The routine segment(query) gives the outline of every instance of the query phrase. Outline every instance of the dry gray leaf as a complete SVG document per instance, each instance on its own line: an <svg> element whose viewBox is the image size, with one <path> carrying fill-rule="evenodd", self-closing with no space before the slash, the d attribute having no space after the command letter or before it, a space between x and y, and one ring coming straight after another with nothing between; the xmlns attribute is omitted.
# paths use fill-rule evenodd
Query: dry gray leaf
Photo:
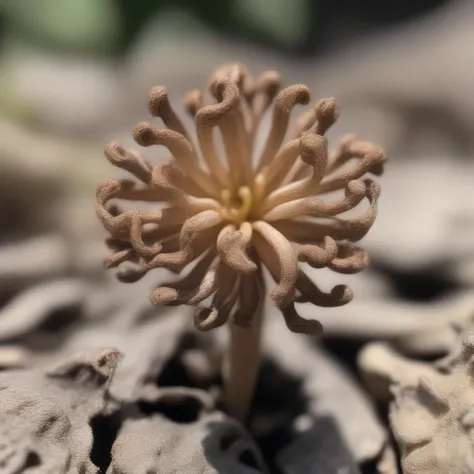
<svg viewBox="0 0 474 474"><path fill-rule="evenodd" d="M376 415L375 410L368 398L352 378L350 374L328 355L310 339L306 339L288 332L278 321L272 318L268 320L264 331L265 347L270 357L274 359L279 366L303 380L303 391L309 400L309 417L316 417L325 415L332 416L341 430L342 435L352 454L358 462L374 459L381 451L386 439L386 432Z"/></svg>
<svg viewBox="0 0 474 474"><path fill-rule="evenodd" d="M255 474L268 472L263 462L261 455L251 438L239 423L219 412L203 414L192 423L179 423L157 414L147 418L126 420L112 448L112 461L106 474L146 474L151 472L173 474Z"/></svg>
<svg viewBox="0 0 474 474"><path fill-rule="evenodd" d="M55 281L34 286L22 292L6 305L0 309L0 341L5 341L24 336L38 328L52 313L61 309L69 308L80 305L85 297L86 291L86 286L80 279L61 279Z"/></svg>
<svg viewBox="0 0 474 474"><path fill-rule="evenodd" d="M465 327L474 318L474 296L471 291L460 291L445 299L430 303L414 303L392 298L379 298L355 299L349 307L329 308L317 315L324 328L325 334L350 339L381 339L393 341L407 353L422 355L432 355L450 351L457 339L459 333L458 326ZM303 317L308 318L314 317L313 309L302 306L300 312Z"/></svg>
<svg viewBox="0 0 474 474"><path fill-rule="evenodd" d="M404 474L419 474L474 473L474 456L473 439L474 413L473 393L474 333L465 334L462 350L455 348L452 353L440 363L432 363L413 361L398 354L388 345L373 344L366 348L361 358L363 372L371 387L377 393L387 395L387 389L390 385L394 400L390 405L390 423L395 439L399 446Z"/></svg>
<svg viewBox="0 0 474 474"><path fill-rule="evenodd" d="M120 354L115 349L104 349L78 355L47 371L31 370L17 370L0 373L0 416L11 421L1 425L4 429L0 443L4 452L3 456L21 467L28 459L29 451L25 451L25 446L34 453L34 445L38 443L39 469L30 472L42 473L95 474L99 471L90 460L90 453L93 441L92 432L89 422L93 416L101 412L104 407L104 394L113 375ZM18 472L12 464L5 474L13 474ZM22 427L22 431L16 431L9 428ZM30 446L30 439L34 440L34 444ZM45 464L41 465L43 454Z"/></svg>
<svg viewBox="0 0 474 474"><path fill-rule="evenodd" d="M110 388L110 392L115 399L125 402L134 400L144 385L155 380L165 364L175 353L182 337L189 323L188 314L163 314L155 308L151 308L141 300L139 304L133 300L125 304L109 318L96 324L80 327L73 333L60 350L60 354L71 354L81 350L98 348L106 346L115 347L126 355L118 367ZM151 318L136 324L136 319L146 311L153 313Z"/></svg>

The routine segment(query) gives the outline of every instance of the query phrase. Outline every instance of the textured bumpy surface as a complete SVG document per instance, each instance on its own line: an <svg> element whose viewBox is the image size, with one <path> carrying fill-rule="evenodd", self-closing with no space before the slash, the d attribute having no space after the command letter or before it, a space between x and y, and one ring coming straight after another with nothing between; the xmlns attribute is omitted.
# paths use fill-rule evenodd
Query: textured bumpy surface
<svg viewBox="0 0 474 474"><path fill-rule="evenodd" d="M395 437L400 445L404 474L414 474L469 473L474 472L474 457L472 431L474 424L474 407L473 403L474 391L473 377L474 359L474 337L471 332L465 337L462 350L453 355L433 369L432 374L419 377L417 385L401 385L395 391L395 400L391 408L391 422Z"/></svg>
<svg viewBox="0 0 474 474"><path fill-rule="evenodd" d="M122 428L119 435L112 448L112 460L107 474L129 474L153 472L160 472L172 474L251 474L268 473L261 456L252 439L239 423L221 413L203 414L193 423L185 424L174 422L162 416L156 415L151 417L127 421Z"/></svg>
<svg viewBox="0 0 474 474"><path fill-rule="evenodd" d="M104 349L75 357L48 371L22 370L0 373L0 474L14 474L20 472L42 474L95 474L99 470L91 461L90 454L93 442L93 436L89 421L104 408L104 395L120 355L116 350Z"/></svg>
<svg viewBox="0 0 474 474"><path fill-rule="evenodd" d="M472 323L466 330L459 345L446 357L433 363L415 361L402 356L387 344L373 343L369 345L361 356L361 367L372 391L378 398L387 398L389 387L395 399L390 406L390 420L392 431L400 449L402 469L404 474L421 474L470 473L474 472L474 457L472 431L474 424L473 398L474 394L473 374L474 360L474 336Z"/></svg>
<svg viewBox="0 0 474 474"><path fill-rule="evenodd" d="M201 91L191 91L186 98L186 106L196 125L197 142L186 130L169 103L166 89L158 85L150 91L148 103L151 115L161 118L167 128L157 128L146 122L139 123L134 130L135 140L144 147L159 145L166 147L174 158L152 164L133 150L125 149L117 142L109 143L104 153L111 163L133 175L134 179L106 180L97 190L98 214L109 235L108 244L114 252L107 261L107 267L119 267L118 276L122 281L136 281L151 269L164 268L180 274L192 261L197 263L182 279L164 284L153 291L152 301L158 304L198 306L193 319L197 328L205 331L224 324L231 314L236 324L247 327L265 293L260 284L262 266L266 267L276 284L270 294L271 302L282 312L289 330L297 332L318 332L322 326L316 321L300 318L294 303L308 302L325 307L344 305L352 299L352 292L347 286L337 285L328 293L321 291L306 274L299 263L347 274L360 271L369 264L366 252L352 245L366 234L376 218L379 185L364 177L367 173L379 175L386 157L379 147L351 136L346 137L334 154L330 155L325 134L337 119L340 112L333 98L324 99L316 103L295 122L289 139L285 142L292 108L309 103L309 89L300 83L280 90L280 78L276 72L269 71L254 79L241 64L228 64L218 69L209 81L209 91L218 103L205 105ZM262 117L272 105L270 129L260 154L256 153L257 133ZM365 198L370 206L360 217L337 217L356 208ZM156 203L133 211L124 201ZM332 192L342 194L335 199L323 200L320 196ZM211 297L210 306L198 307L202 302Z"/></svg>
<svg viewBox="0 0 474 474"><path fill-rule="evenodd" d="M280 463L284 468L284 473L331 474L341 473L346 474L360 474L360 471L355 461L346 447L338 427L331 417L321 417L316 422L314 427L300 439L280 455Z"/></svg>

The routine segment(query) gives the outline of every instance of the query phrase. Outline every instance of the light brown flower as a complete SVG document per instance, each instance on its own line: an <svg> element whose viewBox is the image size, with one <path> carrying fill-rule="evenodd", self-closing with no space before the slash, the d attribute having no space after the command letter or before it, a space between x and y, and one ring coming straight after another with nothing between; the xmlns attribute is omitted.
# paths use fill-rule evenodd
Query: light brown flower
<svg viewBox="0 0 474 474"><path fill-rule="evenodd" d="M302 269L300 261L316 268L328 267L338 273L356 273L368 265L367 252L352 245L366 234L376 217L379 186L370 179L362 179L366 173L381 174L385 156L379 147L351 136L344 139L335 153L329 156L325 133L338 118L338 108L333 98L324 99L311 106L294 124L286 141L291 112L295 106L309 104L309 89L303 85L293 85L280 91L280 79L278 73L269 71L254 79L241 64L230 64L221 67L209 81L209 91L217 103L205 106L202 92L191 91L184 102L196 125L196 137L190 135L170 105L166 89L158 85L149 92L148 106L152 115L161 119L167 128L156 128L146 121L134 128L134 137L138 144L145 147L161 145L168 149L173 158L152 165L133 150L124 149L116 141L107 145L105 155L112 164L129 172L136 179L104 181L97 190L98 214L109 235L108 244L115 251L106 262L107 268L121 266L118 275L122 281L135 281L153 268L164 268L176 273L187 272L181 279L157 287L152 294L153 303L172 305L183 304L197 306L194 319L197 329L206 330L222 325L231 317L239 325L247 328L265 293L261 274L263 267L267 268L276 284L270 293L270 300L282 313L290 330L297 332L316 332L321 328L319 322L300 318L294 304L308 302L325 307L344 305L352 299L352 291L341 284L328 293L321 291ZM270 131L260 154L255 153L256 135L264 113L272 106ZM123 210L110 202L115 200L144 201L158 204L149 210ZM361 216L346 218L337 216L356 207L365 198L369 206ZM342 190L344 195L323 201L319 195Z"/></svg>

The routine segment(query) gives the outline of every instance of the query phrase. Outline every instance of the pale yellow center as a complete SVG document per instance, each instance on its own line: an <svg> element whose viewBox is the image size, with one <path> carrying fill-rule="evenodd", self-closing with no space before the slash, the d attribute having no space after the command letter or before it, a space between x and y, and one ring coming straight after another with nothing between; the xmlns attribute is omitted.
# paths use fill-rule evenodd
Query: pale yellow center
<svg viewBox="0 0 474 474"><path fill-rule="evenodd" d="M257 220L261 214L260 210L265 197L265 190L266 184L264 174L258 172L251 186L241 186L237 189L236 193L232 193L228 188L221 191L221 205L220 212L223 219L239 225L247 221Z"/></svg>

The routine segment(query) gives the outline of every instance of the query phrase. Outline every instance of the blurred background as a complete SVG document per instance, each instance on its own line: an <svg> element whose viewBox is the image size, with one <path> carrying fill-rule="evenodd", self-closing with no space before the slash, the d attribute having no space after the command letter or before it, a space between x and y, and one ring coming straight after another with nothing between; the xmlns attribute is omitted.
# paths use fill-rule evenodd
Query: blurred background
<svg viewBox="0 0 474 474"><path fill-rule="evenodd" d="M392 294L414 301L432 301L454 290L474 285L474 207L473 200L474 166L474 5L466 0L401 0L395 3L371 0L136 0L0 0L0 243L6 245L0 265L3 285L8 285L23 272L51 273L57 259L58 269L70 268L58 255L68 254L63 240L90 244L93 235L101 236L93 209L95 188L99 180L113 172L101 153L105 143L114 137L130 143L130 130L137 121L147 119L146 94L151 85L166 84L176 105L186 90L203 86L208 75L222 62L236 60L244 62L254 74L274 68L282 72L285 84L303 82L309 86L314 99L334 94L341 105L341 118L333 132L334 138L350 131L384 146L391 161L383 178L380 217L365 241L373 259L373 268L390 280ZM12 258L12 249L25 239L61 235L62 254L55 245L32 247ZM91 247L75 260L76 267L95 267L99 261Z"/></svg>
<svg viewBox="0 0 474 474"><path fill-rule="evenodd" d="M116 172L102 155L105 143L114 138L131 147L131 128L139 121L148 120L147 91L154 85L166 85L177 111L187 90L202 87L215 68L226 61L242 61L254 75L273 68L281 72L284 85L307 83L313 100L334 95L341 106L341 117L330 133L330 144L335 148L341 135L353 132L384 147L389 158L384 175L378 179L382 189L377 220L362 244L371 256L371 268L357 275L343 276L324 270L314 270L314 280L325 290L344 282L353 288L356 298L346 307L325 309L301 305L302 316L321 320L325 329L325 345L354 370L359 349L367 341L390 340L405 355L430 361L454 348L463 327L473 323L474 303L474 1L465 0L133 0L0 0L0 369L32 365L44 354L58 354L62 345L68 350L96 343L122 348L130 354L120 379L132 384L143 374L141 356L153 363L162 329L157 318L155 330L140 326L143 307L150 311L149 287L158 280L156 272L133 286L114 282L113 273L103 271L104 233L95 214L95 191L98 183ZM328 392L324 376L321 383L335 414L347 424L358 461L374 458L380 451L385 435L374 414L355 414L350 398L354 390L337 384ZM379 443L369 450L357 427L367 427L372 447L371 426L378 434ZM84 323L94 319L105 321L101 331ZM373 363L361 358L362 372L371 373ZM338 403L338 393L348 397L345 410Z"/></svg>

